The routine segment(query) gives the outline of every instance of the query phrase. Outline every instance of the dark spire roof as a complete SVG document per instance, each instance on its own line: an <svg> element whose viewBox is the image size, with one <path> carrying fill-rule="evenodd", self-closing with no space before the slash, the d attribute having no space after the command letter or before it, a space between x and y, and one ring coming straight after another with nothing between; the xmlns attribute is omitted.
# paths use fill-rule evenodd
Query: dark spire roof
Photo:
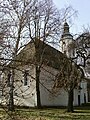
<svg viewBox="0 0 90 120"><path fill-rule="evenodd" d="M69 33L69 26L67 22L65 22L64 25L64 31L62 32L66 33Z"/></svg>
<svg viewBox="0 0 90 120"><path fill-rule="evenodd" d="M67 22L65 22L63 27L63 31L62 38L65 36L69 36L72 37L72 35L71 35L69 30L69 26Z"/></svg>

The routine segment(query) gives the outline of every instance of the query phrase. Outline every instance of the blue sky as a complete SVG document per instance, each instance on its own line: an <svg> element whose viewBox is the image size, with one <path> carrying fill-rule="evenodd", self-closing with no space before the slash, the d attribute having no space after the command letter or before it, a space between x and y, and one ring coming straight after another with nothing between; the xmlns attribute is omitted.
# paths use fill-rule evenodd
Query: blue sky
<svg viewBox="0 0 90 120"><path fill-rule="evenodd" d="M83 28L83 26L87 27L89 23L90 26L90 0L53 0L53 1L59 9L63 8L63 7L71 5L69 6L71 6L76 10L78 11L78 15L77 13L78 17L75 18L74 21L72 21L73 24L71 30L72 30L72 34L73 32L74 34L78 32L78 33L81 32L82 32Z"/></svg>

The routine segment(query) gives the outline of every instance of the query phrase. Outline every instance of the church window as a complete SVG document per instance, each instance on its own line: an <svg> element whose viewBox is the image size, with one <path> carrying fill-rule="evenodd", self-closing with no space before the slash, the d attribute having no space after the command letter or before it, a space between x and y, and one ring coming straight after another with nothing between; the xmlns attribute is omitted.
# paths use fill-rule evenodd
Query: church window
<svg viewBox="0 0 90 120"><path fill-rule="evenodd" d="M28 70L25 70L24 73L24 85L25 87L28 83Z"/></svg>

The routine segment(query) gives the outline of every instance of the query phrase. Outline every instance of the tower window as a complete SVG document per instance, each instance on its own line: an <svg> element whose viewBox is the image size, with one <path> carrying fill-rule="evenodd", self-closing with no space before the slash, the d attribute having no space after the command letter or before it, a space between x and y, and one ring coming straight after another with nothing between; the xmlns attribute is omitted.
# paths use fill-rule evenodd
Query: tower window
<svg viewBox="0 0 90 120"><path fill-rule="evenodd" d="M62 43L65 44L65 42Z"/></svg>

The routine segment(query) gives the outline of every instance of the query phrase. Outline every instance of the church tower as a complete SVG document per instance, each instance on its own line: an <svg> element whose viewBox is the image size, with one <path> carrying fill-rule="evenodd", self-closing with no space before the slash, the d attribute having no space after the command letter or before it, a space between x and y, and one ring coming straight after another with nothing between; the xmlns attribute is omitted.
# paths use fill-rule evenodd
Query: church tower
<svg viewBox="0 0 90 120"><path fill-rule="evenodd" d="M73 57L73 50L70 49L70 45L73 44L73 37L70 33L69 28L69 26L67 22L65 22L63 27L63 31L60 41L60 51L65 54L68 56L66 57Z"/></svg>

